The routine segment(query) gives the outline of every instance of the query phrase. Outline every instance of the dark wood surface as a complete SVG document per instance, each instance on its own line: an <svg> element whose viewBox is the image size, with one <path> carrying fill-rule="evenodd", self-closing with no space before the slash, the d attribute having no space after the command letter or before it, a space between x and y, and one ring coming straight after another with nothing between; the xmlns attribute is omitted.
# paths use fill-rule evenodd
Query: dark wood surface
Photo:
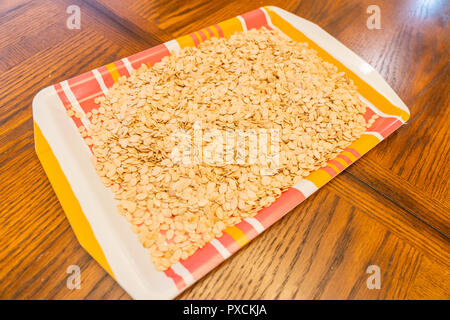
<svg viewBox="0 0 450 320"><path fill-rule="evenodd" d="M449 186L449 52L449 6L445 0L427 1L376 1L381 10L381 30L368 30L366 9L373 1L332 1L328 0L276 1L189 1L60 0L56 1L6 0L0 4L0 299L129 299L128 295L79 245L34 151L31 103L33 97L41 88L174 38L264 5L276 5L316 23L375 67L410 108L412 115L410 121L357 162L240 251L182 294L178 298L209 299L261 299L450 299L449 218L450 207ZM66 29L66 8L73 3L81 8L81 30ZM66 267L79 264L82 274L81 290L68 290ZM379 265L381 272L381 290L369 290L366 285L368 265Z"/></svg>

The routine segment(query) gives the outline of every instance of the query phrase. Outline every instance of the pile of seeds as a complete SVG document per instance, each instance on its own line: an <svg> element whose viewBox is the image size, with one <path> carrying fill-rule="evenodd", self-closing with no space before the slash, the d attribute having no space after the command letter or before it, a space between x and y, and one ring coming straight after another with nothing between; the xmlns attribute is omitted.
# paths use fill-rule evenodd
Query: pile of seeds
<svg viewBox="0 0 450 320"><path fill-rule="evenodd" d="M93 152L93 161L98 174L119 200L118 210L129 221L143 246L147 248L156 267L163 271L181 259L185 259L215 237L220 237L224 229L254 215L261 209L273 203L282 192L333 158L366 130L368 126L363 117L366 107L359 99L354 84L333 65L323 61L304 43L296 43L279 32L262 29L235 34L228 39L211 39L194 48L186 48L165 58L150 68L144 65L127 79L123 77L111 88L105 97L98 98L99 107L88 114L91 126L80 130ZM195 124L200 124L204 133L207 129L227 130L279 132L279 160L270 162L271 174L264 173L261 163L231 161L227 163L182 163L174 160L172 151L176 145L173 133L181 129L189 134L193 132Z"/></svg>

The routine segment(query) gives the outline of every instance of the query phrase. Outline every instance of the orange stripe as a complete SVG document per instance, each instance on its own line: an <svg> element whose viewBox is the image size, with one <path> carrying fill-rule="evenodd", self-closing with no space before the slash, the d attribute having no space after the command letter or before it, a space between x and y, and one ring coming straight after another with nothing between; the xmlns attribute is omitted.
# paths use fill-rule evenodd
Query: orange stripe
<svg viewBox="0 0 450 320"><path fill-rule="evenodd" d="M380 142L380 141L376 136L370 135L363 135L357 140L352 143L349 147L350 148L356 150L361 156L366 153Z"/></svg>
<svg viewBox="0 0 450 320"><path fill-rule="evenodd" d="M114 63L110 63L105 66L107 68L111 75L115 83L116 82L117 82L120 77L120 75L115 64Z"/></svg>
<svg viewBox="0 0 450 320"><path fill-rule="evenodd" d="M200 43L201 42L199 37L198 37L196 33L190 33L189 36L193 39L195 47L196 45L197 47Z"/></svg>
<svg viewBox="0 0 450 320"><path fill-rule="evenodd" d="M341 153L342 154L340 154L334 159L340 161L341 163L345 163L345 166L351 165L353 163L351 159Z"/></svg>
<svg viewBox="0 0 450 320"><path fill-rule="evenodd" d="M191 47L195 46L195 42L194 41L190 35L187 35L180 37L176 39L181 49L187 47Z"/></svg>
<svg viewBox="0 0 450 320"><path fill-rule="evenodd" d="M356 150L350 147L346 147L348 148L345 148L345 150L353 154L357 160L358 159L361 157L361 154Z"/></svg>
<svg viewBox="0 0 450 320"><path fill-rule="evenodd" d="M327 164L330 168L331 168L337 173L341 172L341 169L337 166L339 165L340 167L340 162L338 165L334 164L329 161Z"/></svg>
<svg viewBox="0 0 450 320"><path fill-rule="evenodd" d="M348 158L353 164L357 159L352 153L345 150L341 152L341 155L346 156L344 157Z"/></svg>
<svg viewBox="0 0 450 320"><path fill-rule="evenodd" d="M234 17L234 18L224 21L214 26L218 26L223 32L224 37L228 37L238 32L242 32L243 31L243 27L240 21L237 17Z"/></svg>
<svg viewBox="0 0 450 320"><path fill-rule="evenodd" d="M206 28L202 29L201 31L204 35L206 39L206 40L210 40L211 39L211 35L206 31Z"/></svg>
<svg viewBox="0 0 450 320"><path fill-rule="evenodd" d="M347 167L347 163L341 159L340 159L336 157L336 158L329 161L329 165L330 164L336 167L336 168L340 170L338 171L342 171Z"/></svg>
<svg viewBox="0 0 450 320"><path fill-rule="evenodd" d="M204 29L208 32L206 32L209 36L209 38L211 38L215 36L212 30L208 27L207 27Z"/></svg>
<svg viewBox="0 0 450 320"><path fill-rule="evenodd" d="M339 171L337 171L333 168L330 166L328 165L319 169L322 170L328 173L331 177L332 178L336 176Z"/></svg>
<svg viewBox="0 0 450 320"><path fill-rule="evenodd" d="M232 226L227 228L223 231L225 232L231 236L239 245L241 247L245 246L249 241L248 239L242 230L238 229L236 226Z"/></svg>
<svg viewBox="0 0 450 320"><path fill-rule="evenodd" d="M207 40L207 38L205 34L202 30L197 31L196 33L201 40L202 42Z"/></svg>
<svg viewBox="0 0 450 320"><path fill-rule="evenodd" d="M213 26L214 28L217 32L219 38L225 37L224 36L224 34L221 27L217 24L216 24Z"/></svg>
<svg viewBox="0 0 450 320"><path fill-rule="evenodd" d="M331 180L330 174L327 172L323 170L317 170L313 172L306 178L306 179L314 183L314 186L315 184L317 188L319 188L326 184L327 182Z"/></svg>
<svg viewBox="0 0 450 320"><path fill-rule="evenodd" d="M217 29L213 26L209 27L206 28L206 29L212 38L213 37L220 38L220 35Z"/></svg>
<svg viewBox="0 0 450 320"><path fill-rule="evenodd" d="M253 239L259 234L258 232L251 224L244 220L241 221L241 222L236 225L236 227L244 233L248 239Z"/></svg>

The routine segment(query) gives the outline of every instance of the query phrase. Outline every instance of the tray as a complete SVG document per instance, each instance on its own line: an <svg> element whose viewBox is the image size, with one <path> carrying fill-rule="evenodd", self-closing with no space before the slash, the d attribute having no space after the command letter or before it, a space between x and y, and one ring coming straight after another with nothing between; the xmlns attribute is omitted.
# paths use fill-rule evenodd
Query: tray
<svg viewBox="0 0 450 320"><path fill-rule="evenodd" d="M33 114L36 152L40 160L79 242L100 265L135 299L172 299L265 230L406 122L409 118L409 110L391 88L371 66L315 24L279 8L270 6L252 11L157 46L43 89L33 99ZM148 252L142 247L125 218L118 213L112 192L103 185L90 161L91 152L78 132L78 126L89 126L88 120L68 117L66 109L71 107L85 114L95 106L94 99L104 94L123 75L128 76L132 70L145 63L151 66L167 55L187 46L195 46L212 37L228 37L234 33L263 26L278 29L296 41L307 42L323 59L336 65L340 71L344 71L355 83L361 98L368 106L365 116L369 119L375 113L380 116L368 130L333 160L328 161L326 166L315 171L285 192L270 206L262 210L254 218L247 218L238 224L225 230L222 237L214 239L187 259L175 264L165 272L157 271L151 262Z"/></svg>

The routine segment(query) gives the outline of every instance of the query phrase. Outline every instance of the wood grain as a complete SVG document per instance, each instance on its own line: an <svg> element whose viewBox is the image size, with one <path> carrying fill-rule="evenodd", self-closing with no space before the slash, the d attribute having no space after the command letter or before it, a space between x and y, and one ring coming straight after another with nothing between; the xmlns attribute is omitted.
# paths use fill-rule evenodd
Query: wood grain
<svg viewBox="0 0 450 320"><path fill-rule="evenodd" d="M382 30L366 29L366 7L374 1L331 1L327 0L303 1L177 1L69 0L56 1L7 0L0 5L0 299L130 299L117 283L80 247L34 152L31 100L41 88L184 34L235 16L263 5L276 5L295 13L319 25L375 67L411 109L412 117L408 123L273 226L181 295L180 299L450 299L449 220L449 112L449 68L448 5L446 1L378 1L382 16ZM80 5L82 14L82 30L66 29L66 7L72 4ZM82 271L81 290L70 290L66 288L67 266L77 264ZM382 273L381 290L369 290L366 285L368 265L379 265Z"/></svg>

